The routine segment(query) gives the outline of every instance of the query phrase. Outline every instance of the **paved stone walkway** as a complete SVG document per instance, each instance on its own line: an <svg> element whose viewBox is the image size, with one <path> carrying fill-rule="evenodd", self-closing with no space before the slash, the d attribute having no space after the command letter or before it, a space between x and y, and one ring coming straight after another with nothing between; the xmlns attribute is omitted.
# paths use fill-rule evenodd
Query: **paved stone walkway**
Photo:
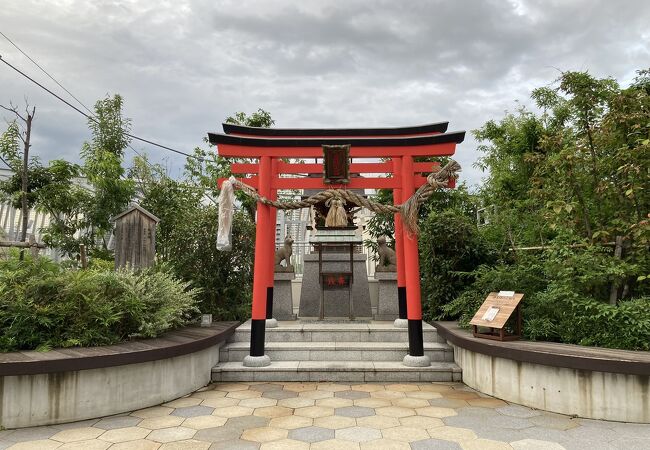
<svg viewBox="0 0 650 450"><path fill-rule="evenodd" d="M434 449L451 450L549 450L650 449L650 425L585 420L533 410L482 395L459 383L365 384L312 383L222 383L211 385L189 396L158 406L127 414L63 425L0 431L0 449L73 449L150 450L194 449L327 450L367 449L414 450Z"/></svg>

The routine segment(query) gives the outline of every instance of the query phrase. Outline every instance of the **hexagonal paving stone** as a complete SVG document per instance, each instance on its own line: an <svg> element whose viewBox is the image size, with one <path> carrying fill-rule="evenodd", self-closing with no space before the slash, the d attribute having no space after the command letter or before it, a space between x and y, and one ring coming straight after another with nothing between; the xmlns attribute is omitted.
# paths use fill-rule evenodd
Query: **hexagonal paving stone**
<svg viewBox="0 0 650 450"><path fill-rule="evenodd" d="M385 399L391 400L394 399L398 398L407 397L406 396L404 392L394 391L389 391L383 390L385 391L378 391L370 392L370 396L374 398Z"/></svg>
<svg viewBox="0 0 650 450"><path fill-rule="evenodd" d="M239 439L243 431L237 427L219 426L221 427L216 427L199 430L196 433L193 438L197 440L209 442L219 442L235 440Z"/></svg>
<svg viewBox="0 0 650 450"><path fill-rule="evenodd" d="M310 443L322 441L332 439L334 439L335 435L335 431L331 429L312 426L310 427L300 428L289 431L288 437L292 439Z"/></svg>
<svg viewBox="0 0 650 450"><path fill-rule="evenodd" d="M239 429L242 431L246 429L253 428L259 428L269 426L270 419L268 418L256 416L241 416L239 417L229 418L226 423L227 427Z"/></svg>
<svg viewBox="0 0 650 450"><path fill-rule="evenodd" d="M311 406L315 406L315 400L306 398L298 397L293 398L289 398L280 400L279 399L277 405L290 408L295 408L293 409Z"/></svg>
<svg viewBox="0 0 650 450"><path fill-rule="evenodd" d="M511 447L515 450L565 450L565 447L557 443L547 441L530 439L524 439L516 441L510 443ZM588 447L582 447L585 448L590 448Z"/></svg>
<svg viewBox="0 0 650 450"><path fill-rule="evenodd" d="M283 390L273 390L271 391L267 391L263 392L262 397L267 398L279 400L293 398L298 397L298 393L293 391Z"/></svg>
<svg viewBox="0 0 650 450"><path fill-rule="evenodd" d="M430 406L427 400L407 397L405 398L395 399L391 401L393 406L413 409L418 408Z"/></svg>
<svg viewBox="0 0 650 450"><path fill-rule="evenodd" d="M489 417L468 415L459 415L455 416L445 417L441 419L446 425L451 426L472 429L483 429L491 427L488 422Z"/></svg>
<svg viewBox="0 0 650 450"><path fill-rule="evenodd" d="M275 384L269 383L264 383L262 384L254 385L250 387L250 390L263 392L272 391L282 390L283 389L282 385Z"/></svg>
<svg viewBox="0 0 650 450"><path fill-rule="evenodd" d="M166 416L156 417L142 420L138 425L138 427L145 428L153 430L177 426L181 425L185 419L182 417L168 415Z"/></svg>
<svg viewBox="0 0 650 450"><path fill-rule="evenodd" d="M509 443L485 439L477 439L475 440L466 441L461 443L461 447L465 450L513 450Z"/></svg>
<svg viewBox="0 0 650 450"><path fill-rule="evenodd" d="M495 416L487 418L487 425L494 427L514 429L519 429L519 430L532 427L534 424L530 421L533 419L523 419L505 416L499 415L495 415Z"/></svg>
<svg viewBox="0 0 650 450"><path fill-rule="evenodd" d="M570 435L566 431L548 428L533 426L535 427L530 427L520 430L523 436L522 439L528 438L540 440L546 440L556 442L561 442L570 439Z"/></svg>
<svg viewBox="0 0 650 450"><path fill-rule="evenodd" d="M290 430L298 428L308 427L312 425L314 420L308 417L296 416L290 416L274 418L269 422L268 426Z"/></svg>
<svg viewBox="0 0 650 450"><path fill-rule="evenodd" d="M314 399L314 400L327 398L332 397L334 396L334 392L328 391L319 390L315 390L311 391L300 392L298 397L307 398Z"/></svg>
<svg viewBox="0 0 650 450"><path fill-rule="evenodd" d="M334 430L344 428L348 428L357 425L355 418L349 417L338 416L334 415L335 416L329 416L317 418L313 419L313 425L319 427L326 428Z"/></svg>
<svg viewBox="0 0 650 450"><path fill-rule="evenodd" d="M466 400L471 399L475 399L480 398L478 394L474 392L470 392L455 390L451 391L445 392L442 393L443 397L449 398Z"/></svg>
<svg viewBox="0 0 650 450"><path fill-rule="evenodd" d="M233 417L248 416L253 414L254 409L245 407L235 406L231 406L229 407L219 408L215 409L212 415L229 418Z"/></svg>
<svg viewBox="0 0 650 450"><path fill-rule="evenodd" d="M415 398L427 400L435 399L439 399L443 397L440 393L428 391L413 391L411 392L407 392L405 393L407 398Z"/></svg>
<svg viewBox="0 0 650 450"><path fill-rule="evenodd" d="M508 442L520 440L524 439L526 437L522 431L523 430L508 429L496 428L488 426L480 426L471 428L473 432L474 431L478 438L487 439L497 441Z"/></svg>
<svg viewBox="0 0 650 450"><path fill-rule="evenodd" d="M322 383L318 385L317 389L320 390L335 392L348 391L351 389L350 385L335 383Z"/></svg>
<svg viewBox="0 0 650 450"><path fill-rule="evenodd" d="M193 406L199 405L201 403L202 399L194 397L187 397L181 398L163 404L162 406L174 408Z"/></svg>
<svg viewBox="0 0 650 450"><path fill-rule="evenodd" d="M357 425L370 428L383 429L392 427L396 427L400 425L399 419L392 417L377 415L373 416L363 417L356 419Z"/></svg>
<svg viewBox="0 0 650 450"><path fill-rule="evenodd" d="M61 442L45 439L38 439L40 440L21 442L14 444L10 447L13 450L36 450L34 449L42 450L46 450L58 448L61 446ZM5 446L4 441L1 445Z"/></svg>
<svg viewBox="0 0 650 450"><path fill-rule="evenodd" d="M392 405L391 400L374 398L369 398L355 399L353 402L354 406L366 407L373 408L386 407Z"/></svg>
<svg viewBox="0 0 650 450"><path fill-rule="evenodd" d="M411 442L415 441L428 439L430 436L428 432L424 429L412 427L398 426L382 430L383 437L389 439L399 441Z"/></svg>
<svg viewBox="0 0 650 450"><path fill-rule="evenodd" d="M504 407L508 404L502 400L494 398L479 398L477 399L469 399L465 401L472 406L477 406L487 408L495 408Z"/></svg>
<svg viewBox="0 0 650 450"><path fill-rule="evenodd" d="M438 407L453 408L457 408L468 407L469 405L465 400L457 399L439 398L434 399L430 399L428 403L432 406Z"/></svg>
<svg viewBox="0 0 650 450"><path fill-rule="evenodd" d="M196 431L195 429L184 427L171 427L152 431L147 437L147 440L151 440L156 442L163 443L171 442L190 439L195 435Z"/></svg>
<svg viewBox="0 0 650 450"><path fill-rule="evenodd" d="M116 443L137 440L146 438L151 431L147 429L135 427L129 427L127 428L121 428L117 429L109 430L100 435L99 439L109 442Z"/></svg>
<svg viewBox="0 0 650 450"><path fill-rule="evenodd" d="M343 391L337 392L335 393L335 397L345 399L350 399L352 400L364 398L369 398L371 395L367 392L352 390L348 391Z"/></svg>
<svg viewBox="0 0 650 450"><path fill-rule="evenodd" d="M182 417L187 417L185 418L207 415L211 415L216 409L211 407L201 405L200 406L196 406L176 408L171 414L172 415Z"/></svg>
<svg viewBox="0 0 650 450"><path fill-rule="evenodd" d="M261 397L263 392L257 391L245 390L247 391L239 391L229 392L226 396L227 398L242 399L254 398Z"/></svg>
<svg viewBox="0 0 650 450"><path fill-rule="evenodd" d="M111 443L95 439L91 439L93 440L77 441L73 442L64 444L57 448L61 450L105 450L111 446ZM6 448L1 445L0 443L0 448Z"/></svg>
<svg viewBox="0 0 650 450"><path fill-rule="evenodd" d="M100 435L106 431L98 428L88 427L84 427L82 428L71 429L60 431L53 435L50 439L61 442L66 443L70 442L87 440L96 438Z"/></svg>
<svg viewBox="0 0 650 450"><path fill-rule="evenodd" d="M350 389L354 391L369 392L367 393L376 391L385 390L384 386L380 384L360 384L358 385L352 385Z"/></svg>
<svg viewBox="0 0 650 450"><path fill-rule="evenodd" d="M256 442L268 442L281 439L287 438L288 430L279 428L267 427L260 428L254 428L245 430L241 435L241 439Z"/></svg>
<svg viewBox="0 0 650 450"><path fill-rule="evenodd" d="M505 416L518 417L521 419L526 419L537 416L541 415L542 413L533 409L518 405L510 405L499 408L495 408L496 412Z"/></svg>
<svg viewBox="0 0 650 450"><path fill-rule="evenodd" d="M294 414L300 416L313 418L322 417L333 415L335 410L332 408L323 407L315 406L310 407L298 408L294 410Z"/></svg>
<svg viewBox="0 0 650 450"><path fill-rule="evenodd" d="M339 408L344 407L353 406L353 400L349 399L345 399L332 397L333 398L320 399L316 400L316 406L322 406L326 407Z"/></svg>
<svg viewBox="0 0 650 450"><path fill-rule="evenodd" d="M398 419L401 425L406 426L426 429L440 426L444 426L442 419L424 416L409 416Z"/></svg>
<svg viewBox="0 0 650 450"><path fill-rule="evenodd" d="M139 417L127 416L113 416L111 417L107 417L100 420L93 427L107 430L136 426L143 420Z"/></svg>
<svg viewBox="0 0 650 450"><path fill-rule="evenodd" d="M438 418L454 416L457 415L456 411L449 408L445 408L429 406L430 407L418 408L415 410L418 413L416 414L430 417L434 417Z"/></svg>
<svg viewBox="0 0 650 450"><path fill-rule="evenodd" d="M317 388L318 383L285 383L284 386L284 390L286 390L298 392L305 392L307 391L316 390Z"/></svg>
<svg viewBox="0 0 650 450"><path fill-rule="evenodd" d="M264 443L261 445L260 450L307 450L311 447L309 443L299 441L291 439L283 439L280 440Z"/></svg>
<svg viewBox="0 0 650 450"><path fill-rule="evenodd" d="M391 391L405 392L414 391L418 391L420 390L419 386L418 386L414 384L391 384L385 386L385 389Z"/></svg>
<svg viewBox="0 0 650 450"><path fill-rule="evenodd" d="M356 442L361 442L379 439L382 437L381 431L373 428L361 427L358 426L336 430L335 433L336 439L341 439Z"/></svg>
<svg viewBox="0 0 650 450"><path fill-rule="evenodd" d="M424 391L435 392L440 393L449 392L453 390L452 386L441 383L425 383L423 384L418 384L420 391Z"/></svg>
<svg viewBox="0 0 650 450"><path fill-rule="evenodd" d="M217 427L225 425L228 419L217 416L211 415L209 416L198 416L185 419L183 423L182 423L184 427L191 428L197 430L210 428Z"/></svg>
<svg viewBox="0 0 650 450"><path fill-rule="evenodd" d="M168 415L172 413L174 409L167 407L158 406L156 407L152 407L139 410L131 413L132 416L141 418L143 419Z"/></svg>
<svg viewBox="0 0 650 450"><path fill-rule="evenodd" d="M484 417L486 418L498 416L498 414L495 414L494 410L489 408L478 407L468 406L470 407L457 408L457 416L465 416Z"/></svg>
<svg viewBox="0 0 650 450"><path fill-rule="evenodd" d="M203 400L202 404L200 405L210 407L217 408L223 408L233 406L237 406L241 400L229 398L211 398Z"/></svg>
<svg viewBox="0 0 650 450"><path fill-rule="evenodd" d="M211 443L197 440L193 439L187 439L189 440L184 440L173 442L163 444L158 450L209 450Z"/></svg>
<svg viewBox="0 0 650 450"><path fill-rule="evenodd" d="M399 418L402 417L412 416L416 414L415 409L392 406L388 407L376 408L376 414Z"/></svg>
<svg viewBox="0 0 650 450"><path fill-rule="evenodd" d="M462 450L462 447L458 443L454 442L447 441L435 439L426 439L428 440L416 441L410 444L412 450L429 450L433 449L440 450Z"/></svg>
<svg viewBox="0 0 650 450"><path fill-rule="evenodd" d="M527 419L534 424L541 427L558 429L559 430L567 430L579 426L578 422L566 416L565 416L546 413L539 416L537 416Z"/></svg>
<svg viewBox="0 0 650 450"><path fill-rule="evenodd" d="M135 440L133 441L125 442L114 444L109 448L112 450L158 450L161 444L153 441L143 440Z"/></svg>
<svg viewBox="0 0 650 450"><path fill-rule="evenodd" d="M360 450L359 443L340 439L332 439L334 440L329 440L311 444L310 450Z"/></svg>
<svg viewBox="0 0 650 450"><path fill-rule="evenodd" d="M337 408L334 413L339 416L352 417L356 418L361 417L371 416L376 414L375 409L366 407L354 406L349 407Z"/></svg>
<svg viewBox="0 0 650 450"><path fill-rule="evenodd" d="M434 439L451 441L458 442L475 439L477 438L476 434L472 430L447 426L446 426L432 428L427 430L430 436Z"/></svg>
<svg viewBox="0 0 650 450"><path fill-rule="evenodd" d="M256 408L268 407L277 405L277 400L268 398L259 397L259 398L244 399L239 402L239 406L247 407Z"/></svg>
<svg viewBox="0 0 650 450"><path fill-rule="evenodd" d="M360 444L360 450L375 450L379 449L384 450L412 450L408 442L391 440L389 439L380 439L382 440L367 441Z"/></svg>
<svg viewBox="0 0 650 450"><path fill-rule="evenodd" d="M271 418L279 417L288 416L293 414L293 409L279 406L271 406L269 407L255 408L254 415L257 416Z"/></svg>
<svg viewBox="0 0 650 450"><path fill-rule="evenodd" d="M260 443L256 442L248 441L237 439L215 442L210 446L210 450L256 450L260 448Z"/></svg>

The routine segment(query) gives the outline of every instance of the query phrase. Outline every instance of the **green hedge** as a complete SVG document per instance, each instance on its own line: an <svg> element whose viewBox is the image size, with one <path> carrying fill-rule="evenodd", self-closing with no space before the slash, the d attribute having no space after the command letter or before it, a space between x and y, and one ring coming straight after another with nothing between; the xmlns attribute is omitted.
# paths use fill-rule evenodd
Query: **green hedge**
<svg viewBox="0 0 650 450"><path fill-rule="evenodd" d="M199 313L195 305L198 290L189 288L189 283L180 282L164 270L153 269L137 272L124 270L114 271L99 267L82 270L66 269L46 258L27 259L23 262L13 257L0 263L0 352L29 349L46 350L56 347L91 346L112 344L134 337L154 337L165 331L185 324Z"/></svg>

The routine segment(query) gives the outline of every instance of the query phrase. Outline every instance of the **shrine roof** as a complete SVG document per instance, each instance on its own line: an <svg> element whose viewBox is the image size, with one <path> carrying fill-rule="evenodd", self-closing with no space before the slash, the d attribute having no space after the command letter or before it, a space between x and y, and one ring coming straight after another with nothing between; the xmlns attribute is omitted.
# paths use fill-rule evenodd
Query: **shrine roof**
<svg viewBox="0 0 650 450"><path fill-rule="evenodd" d="M362 128L327 128L323 129L311 128L273 128L251 127L226 123L221 124L225 134L239 134L253 136L296 137L333 136L371 136L375 137L384 136L396 136L415 135L439 133L446 133L448 126L448 122L439 122L414 126L402 127Z"/></svg>
<svg viewBox="0 0 650 450"><path fill-rule="evenodd" d="M208 133L209 143L214 144L228 144L237 146L256 147L320 147L324 145L342 145L347 144L359 147L411 147L449 143L462 143L465 136L465 130L447 133L418 136L345 137L317 137L313 138L303 137L264 138L256 137L247 137L215 133Z"/></svg>

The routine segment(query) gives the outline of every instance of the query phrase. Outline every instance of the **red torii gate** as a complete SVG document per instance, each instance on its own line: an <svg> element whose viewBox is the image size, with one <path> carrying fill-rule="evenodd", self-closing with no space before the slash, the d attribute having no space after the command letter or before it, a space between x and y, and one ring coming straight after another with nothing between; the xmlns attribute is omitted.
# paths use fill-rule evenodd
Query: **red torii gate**
<svg viewBox="0 0 650 450"><path fill-rule="evenodd" d="M217 145L219 156L257 159L258 163L232 163L232 174L253 174L241 181L256 189L261 196L276 201L278 189L393 189L394 204L400 204L413 195L416 189L426 183L426 174L436 171L438 164L430 162L414 162L414 157L453 156L456 145L464 140L465 131L446 133L448 121L411 127L351 129L285 129L249 127L223 123L224 134L208 133L209 143ZM265 365L269 363L264 354L266 319L272 318L275 228L277 210L258 202L257 212L250 354L252 365ZM395 242L396 246L399 317L408 320L409 356L424 357L418 248L417 237L404 231L399 213L395 215ZM392 177L352 177L347 184L325 184L322 178L282 178L283 174L323 173L323 164L287 163L280 158L323 158L322 145L350 145L350 158L391 158L384 162L350 163L350 173L392 174ZM447 187L455 188L455 179L450 179Z"/></svg>

